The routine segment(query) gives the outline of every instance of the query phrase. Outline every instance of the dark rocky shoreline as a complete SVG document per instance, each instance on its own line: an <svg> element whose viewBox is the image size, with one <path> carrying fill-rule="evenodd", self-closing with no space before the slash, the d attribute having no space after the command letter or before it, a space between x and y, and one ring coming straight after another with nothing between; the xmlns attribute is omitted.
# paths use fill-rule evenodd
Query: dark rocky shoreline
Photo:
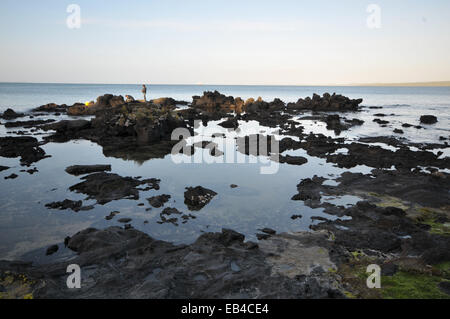
<svg viewBox="0 0 450 319"><path fill-rule="evenodd" d="M316 218L310 232L279 234L272 230L262 231L259 243L245 242L244 236L231 230L201 235L192 245L176 245L156 240L137 230L127 221L123 228L113 227L102 230L88 229L67 238L65 245L78 254L70 263L81 265L84 274L82 290L70 291L65 286L67 260L60 260L45 266L33 265L23 262L0 262L0 293L2 297L69 298L399 298L411 296L402 287L408 287L421 298L450 298L444 287L450 280L450 175L444 171L450 169L450 158L429 151L448 148L448 137L442 137L439 143L415 143L393 136L367 137L354 141L317 134L306 134L303 126L291 118L304 111L312 111L314 119L326 123L327 129L337 134L363 122L351 117L352 113L360 111L362 100L352 100L337 94L318 95L287 104L276 98L273 102L250 99L246 101L214 92L205 92L203 97L195 97L187 109L177 110L175 106L188 103L165 98L146 103L137 101L125 102L123 97L108 95L100 97L92 105L76 104L72 106L50 104L34 109L31 121L7 122L9 127L32 128L48 132L42 143L32 136L0 137L0 156L12 158L20 157L21 166L29 166L49 156L39 147L49 142L65 142L76 139L90 140L102 146L105 156L143 160L167 156L176 142L170 139L174 128L186 128L193 131L194 120L209 121L224 120L220 126L235 130L241 121L257 121L263 126L280 128L281 134L291 136L281 139L278 154L269 149L269 155L288 165L304 165L308 160L300 156L281 155L288 150L304 150L308 155L321 158L344 169L364 165L374 168L370 174L346 172L337 180L338 186L324 185L326 178L316 177L300 181L293 200L303 201L307 206L324 208L327 213L339 218L333 221ZM125 177L110 173L110 165L70 166L66 172L81 177L81 182L71 187L70 191L82 193L100 205L122 198L139 199L139 188L158 189L160 180ZM185 202L190 211L200 211L218 193L199 186L186 189ZM382 268L387 287L381 290L370 290L365 285L365 266L378 263ZM196 217L166 206L161 216L161 223L183 223ZM326 196L338 196L355 195L364 200L348 208L321 201ZM47 204L50 209L71 209L75 211L95 208L69 199ZM93 118L52 122L33 119L41 114L88 116ZM170 194L147 199L153 207L162 207L170 200ZM29 115L7 110L1 117L9 121ZM251 154L245 143L251 136L240 139L238 152ZM436 117L427 115L419 119L424 125L432 125L438 121ZM422 282L427 291L414 290L415 281ZM381 143L395 147L395 151L370 144ZM195 145L216 152L215 146ZM260 134L256 137L270 140L273 136ZM349 151L345 154L335 152L344 148ZM378 124L385 125L379 113Z"/></svg>

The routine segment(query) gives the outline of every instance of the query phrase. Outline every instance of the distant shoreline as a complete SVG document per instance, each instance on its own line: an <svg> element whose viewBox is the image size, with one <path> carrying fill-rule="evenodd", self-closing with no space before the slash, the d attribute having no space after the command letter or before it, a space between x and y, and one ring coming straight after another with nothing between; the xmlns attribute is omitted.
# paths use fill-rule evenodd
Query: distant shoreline
<svg viewBox="0 0 450 319"><path fill-rule="evenodd" d="M434 82L422 82L400 83L379 83L357 84L353 84L347 86L358 86L379 87L450 87L450 81L438 81Z"/></svg>

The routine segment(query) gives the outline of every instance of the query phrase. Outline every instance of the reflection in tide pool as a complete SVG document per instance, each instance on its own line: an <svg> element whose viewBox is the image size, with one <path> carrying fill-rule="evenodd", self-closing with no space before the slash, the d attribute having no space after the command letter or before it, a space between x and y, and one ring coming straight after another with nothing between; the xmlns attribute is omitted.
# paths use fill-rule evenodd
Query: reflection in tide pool
<svg viewBox="0 0 450 319"><path fill-rule="evenodd" d="M310 157L303 151L294 152L308 159L308 163L302 166L280 164L278 173L274 175L260 175L260 164L249 164L248 156L245 164L175 164L169 154L163 159L154 159L143 163L115 158L106 158L102 153L102 147L88 141L80 140L61 144L51 143L42 146L46 153L53 156L33 165L40 171L36 174L20 173L17 179L5 182L2 178L12 171L19 171L18 159L5 159L4 164L14 168L0 173L2 186L0 222L1 226L0 255L2 259L13 259L35 249L43 249L52 244L62 242L66 236L70 236L87 227L103 228L114 225L122 225L116 221L121 218L132 218L131 224L137 229L141 230L156 238L177 243L189 243L195 240L202 232L219 231L223 228L230 228L245 234L248 240L256 240L255 234L262 228L269 227L281 232L290 231L308 230L311 216L329 217L321 208L314 209L304 206L302 202L289 200L296 192L296 185L303 179L318 175L326 177L330 175L339 176L343 171L321 159ZM160 190L140 191L140 201L126 200L113 201L105 205L96 205L93 210L80 212L52 210L45 208L45 204L66 199L75 200L84 200L85 195L71 192L67 188L79 182L80 178L66 174L65 167L72 165L88 165L91 164L111 164L113 173L126 176L161 179ZM146 210L152 206L145 199L156 195L167 194L172 197L165 207L173 207L185 213L190 213L184 202L184 192L186 187L199 185L213 190L219 194L201 211L193 213L197 218L177 227L171 224L158 224L159 214L163 208ZM120 215L109 222L104 218L112 211L120 211ZM215 131L233 135L215 124L211 123ZM300 214L304 218L293 221L290 216ZM203 156L209 156L207 150L197 149L197 152L204 152ZM38 261L44 255L41 250L36 256ZM84 201L84 205L94 204L96 201ZM61 250L54 257L68 252ZM239 186L231 189L231 183ZM141 202L146 206L138 206ZM370 168L364 170L369 173Z"/></svg>
<svg viewBox="0 0 450 319"><path fill-rule="evenodd" d="M230 228L246 235L247 240L256 240L255 234L262 228L268 227L280 232L307 230L312 223L311 217L335 218L324 213L322 208L313 209L291 199L297 192L297 186L302 179L311 178L315 175L327 178L325 185L337 185L336 179L345 171L370 173L372 167L358 166L352 169L340 169L323 159L308 156L304 150L286 151L282 155L303 156L309 161L303 166L280 164L278 172L273 175L260 175L261 162L250 164L248 155L244 164L175 164L169 154L164 159L154 159L145 162L104 157L102 147L88 141L80 140L61 144L49 143L41 147L51 156L34 164L39 172L31 175L23 171L18 159L0 158L0 165L12 167L0 173L0 259L24 259L42 262L70 254L67 249L61 249L51 258L45 257L45 249L50 245L63 242L64 238L88 227L102 228L122 225L117 220L121 218L131 218L133 227L147 233L152 237L176 243L191 243L203 232L218 231L224 228ZM245 98L260 96L267 100L279 97L286 101L295 101L312 93L337 92L355 98L363 97L366 105L385 106L381 109L364 108L363 112L344 114L349 119L357 118L366 122L363 126L356 126L338 135L353 141L366 136L389 136L404 123L417 125L421 114L438 114L439 122L433 126L426 126L422 129L404 128L404 139L416 142L437 142L440 136L450 136L450 93L448 88L364 88L312 87L219 87L153 86L150 90L153 94L189 100L191 96L209 89L217 89L224 93ZM67 174L64 169L71 165L88 165L93 164L112 164L112 173L126 176L161 179L160 190L140 191L140 200L121 200L95 206L94 210L77 212L45 209L45 204L66 199L83 201L84 205L95 204L95 201L84 201L85 195L69 192L69 187L80 182L80 178ZM38 105L50 102L69 103L91 99L107 92L118 94L132 93L134 86L92 86L24 85L0 84L0 109L17 106L19 110L27 110ZM226 152L226 145L234 145L235 139L253 133L271 134L275 129L258 126L256 122L241 122L239 131L229 131L217 125L220 121L208 123L206 134L202 125L197 128L198 137L217 142L222 151ZM167 193L171 198L164 207L173 207L186 214L191 213L197 217L177 226L170 224L159 224L161 208L151 208L146 198ZM189 212L184 202L185 187L202 186L218 193L208 205L198 212ZM327 130L325 124L317 121L299 119L312 114L306 112L297 119L305 128L305 132L321 133L333 137L338 137L333 131ZM353 195L323 199L336 205L353 206L359 199ZM389 124L383 128L373 121L375 113L384 113ZM14 136L11 131L0 126L0 136ZM113 211L121 212L109 222L104 218ZM226 138L212 138L210 132L225 134ZM18 179L4 180L12 172L19 175ZM207 158L209 150L196 149ZM291 219L291 215L303 215L301 219ZM445 157L449 148L443 150ZM338 151L345 154L346 148ZM35 135L40 140L43 135ZM238 188L230 188L233 183Z"/></svg>

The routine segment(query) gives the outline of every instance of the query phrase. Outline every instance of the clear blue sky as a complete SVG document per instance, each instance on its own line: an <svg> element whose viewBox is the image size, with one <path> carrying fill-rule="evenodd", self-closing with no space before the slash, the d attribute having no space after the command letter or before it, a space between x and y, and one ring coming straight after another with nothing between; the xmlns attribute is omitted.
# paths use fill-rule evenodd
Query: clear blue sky
<svg viewBox="0 0 450 319"><path fill-rule="evenodd" d="M119 83L218 84L335 84L389 82L450 81L450 0L425 1L413 0L365 1L357 0L323 1L280 0L276 1L252 0L161 0L157 1L69 0L0 0L0 81L21 82ZM69 29L66 24L68 5L74 3L81 7L81 29ZM367 28L367 6L373 2L381 8L381 29Z"/></svg>

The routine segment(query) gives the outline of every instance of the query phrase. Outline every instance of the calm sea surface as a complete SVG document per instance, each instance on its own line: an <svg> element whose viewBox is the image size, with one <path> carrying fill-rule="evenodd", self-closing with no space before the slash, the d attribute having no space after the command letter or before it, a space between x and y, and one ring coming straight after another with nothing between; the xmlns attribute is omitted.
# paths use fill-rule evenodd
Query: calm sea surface
<svg viewBox="0 0 450 319"><path fill-rule="evenodd" d="M260 175L261 163L251 163L248 156L245 164L176 164L169 154L166 158L143 161L105 157L101 147L89 141L80 140L66 143L48 143L42 147L51 157L31 165L40 171L33 175L23 172L18 159L0 158L0 165L12 167L0 173L0 259L19 259L47 262L53 258L72 254L62 246L64 238L88 227L103 228L118 224L117 218L131 217L134 227L156 238L177 243L190 243L202 233L228 228L244 233L249 240L256 240L255 235L260 228L269 227L280 232L306 230L313 222L310 217L317 216L335 218L324 213L322 209L312 209L290 199L296 193L296 185L303 179L316 175L328 178L330 183L346 170L340 169L322 159L310 157L303 150L286 153L304 156L309 162L302 166L281 164L277 173L273 175ZM404 129L404 138L416 142L438 142L440 136L450 137L450 88L414 87L346 87L236 86L150 85L147 92L150 98L169 97L190 102L193 95L202 95L203 91L217 90L224 94L245 98L261 96L265 100L281 99L286 102L293 102L315 93L334 92L354 98L364 98L364 110L349 117L364 119L365 124L342 133L342 137L353 139L364 136L378 136L393 135L394 128L401 128L402 123L419 124L420 115L433 114L439 118L438 124L419 130L412 128ZM140 191L140 201L125 200L115 201L86 212L56 211L45 208L46 203L68 199L74 200L85 199L83 195L70 192L68 188L81 180L68 174L63 170L68 166L77 164L112 164L112 172L124 176L138 176L161 179L161 190ZM141 99L140 85L104 85L0 83L0 113L9 107L22 112L47 103L68 104L90 101L106 93L121 95L128 94ZM215 190L218 194L202 211L193 213L197 218L177 227L171 224L158 225L160 209L145 210L150 206L145 199L162 193L173 196L166 207L174 207L183 212L190 213L184 202L183 194L186 187L199 185ZM233 142L235 136L244 136L250 132L270 132L271 128L261 127L256 123L241 123L240 132L230 132L219 126L217 121L196 129L200 136L208 137L204 130L215 133L222 132L228 136L223 145ZM303 120L306 131L320 132L335 137L334 132L326 130L324 123ZM374 113L385 113L390 124L386 129L372 122ZM350 206L360 199L350 196L328 199L336 204ZM45 249L51 244L60 244L60 249L54 257L45 257ZM0 136L14 136L13 132L0 124ZM360 165L349 171L369 173L372 168ZM122 213L112 221L106 221L104 217L117 210ZM7 181L3 178L14 173L20 176L16 179ZM303 215L302 219L294 221L289 217L295 214ZM381 106L383 109L370 109L369 106ZM442 149L445 157L449 155L448 149ZM230 189L231 184L240 185L235 189ZM85 200L85 205L94 203Z"/></svg>

